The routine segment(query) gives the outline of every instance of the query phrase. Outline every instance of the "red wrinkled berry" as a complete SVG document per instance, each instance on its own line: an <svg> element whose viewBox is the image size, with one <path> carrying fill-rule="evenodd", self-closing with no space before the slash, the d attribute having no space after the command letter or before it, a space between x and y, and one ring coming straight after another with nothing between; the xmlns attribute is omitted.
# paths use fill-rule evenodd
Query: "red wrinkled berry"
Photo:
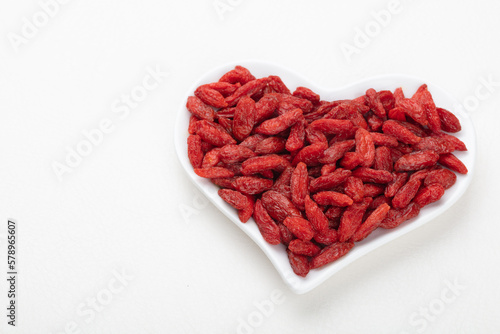
<svg viewBox="0 0 500 334"><path fill-rule="evenodd" d="M215 116L213 109L208 106L201 100L197 97L193 96L189 96L187 102L186 107L192 114L200 119L204 119L209 121L213 121L214 119L214 114Z"/></svg>
<svg viewBox="0 0 500 334"><path fill-rule="evenodd" d="M317 255L313 258L310 264L310 269L315 269L337 260L349 252L354 246L354 242L350 241L351 242L335 243L326 247Z"/></svg>
<svg viewBox="0 0 500 334"><path fill-rule="evenodd" d="M258 199L255 204L254 213L254 219L264 239L269 243L273 245L277 245L280 244L281 240L279 227L269 215L264 207L263 207L260 199Z"/></svg>
<svg viewBox="0 0 500 334"><path fill-rule="evenodd" d="M316 232L321 233L328 229L329 223L327 218L323 212L313 200L308 196L306 196L305 201L305 212L308 219L311 225Z"/></svg>
<svg viewBox="0 0 500 334"><path fill-rule="evenodd" d="M201 146L201 140L200 136L196 135L189 135L187 140L188 152L188 157L191 164L194 168L199 168L201 167L204 155Z"/></svg>
<svg viewBox="0 0 500 334"><path fill-rule="evenodd" d="M305 241L308 241L312 239L315 233L309 221L303 218L299 217L288 217L284 220L283 224L298 238Z"/></svg>
<svg viewBox="0 0 500 334"><path fill-rule="evenodd" d="M442 165L448 168L461 174L467 174L468 172L467 168L456 156L451 153L447 153L449 154L443 154L439 157L438 162Z"/></svg>
<svg viewBox="0 0 500 334"><path fill-rule="evenodd" d="M405 171L414 171L422 169L433 166L437 163L440 155L432 150L427 150L425 151L420 151L414 152L404 155L395 162L394 166L394 170L398 172Z"/></svg>
<svg viewBox="0 0 500 334"><path fill-rule="evenodd" d="M383 203L372 212L368 217L356 231L353 236L353 241L358 242L364 239L372 232L377 228L386 216L391 207L387 203Z"/></svg>
<svg viewBox="0 0 500 334"><path fill-rule="evenodd" d="M305 241L298 239L293 239L289 244L288 249L294 253L300 255L311 256L309 257L314 256L318 254L320 252L321 248L310 241Z"/></svg>
<svg viewBox="0 0 500 334"><path fill-rule="evenodd" d="M302 277L306 277L306 276L309 272L310 268L309 261L307 256L301 255L296 254L289 250L287 250L287 253L291 267L295 274Z"/></svg>
<svg viewBox="0 0 500 334"><path fill-rule="evenodd" d="M437 183L433 183L427 186L426 186L419 191L416 195L414 199L415 203L422 207L432 203L440 199L444 195L445 189L441 184Z"/></svg>
<svg viewBox="0 0 500 334"><path fill-rule="evenodd" d="M291 194L292 198L292 202L299 208L303 210L304 208L304 203L305 199L308 194L309 177L306 163L300 162L295 168L292 174L290 181Z"/></svg>

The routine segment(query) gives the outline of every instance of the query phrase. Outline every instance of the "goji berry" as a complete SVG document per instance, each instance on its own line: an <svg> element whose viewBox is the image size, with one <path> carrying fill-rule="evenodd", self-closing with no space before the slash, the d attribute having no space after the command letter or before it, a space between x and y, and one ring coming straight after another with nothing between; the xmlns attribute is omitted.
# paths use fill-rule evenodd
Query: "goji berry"
<svg viewBox="0 0 500 334"><path fill-rule="evenodd" d="M364 195L364 187L363 182L360 178L352 176L351 176L347 178L345 182L344 187L345 194L349 196L355 202L359 202L363 199Z"/></svg>
<svg viewBox="0 0 500 334"><path fill-rule="evenodd" d="M421 137L417 136L405 127L398 122L393 120L388 120L383 123L382 131L386 134L390 135L394 137L399 141L404 143L413 145L418 143L421 139Z"/></svg>
<svg viewBox="0 0 500 334"><path fill-rule="evenodd" d="M188 157L190 162L194 169L195 168L199 168L201 167L204 155L202 151L201 144L201 140L200 136L196 135L189 135L187 140L188 152Z"/></svg>
<svg viewBox="0 0 500 334"><path fill-rule="evenodd" d="M384 202L374 210L355 232L352 238L354 242L358 242L364 239L372 232L376 229L387 215L388 211L390 210L390 206Z"/></svg>
<svg viewBox="0 0 500 334"><path fill-rule="evenodd" d="M339 163L341 167L347 170L352 170L356 167L362 164L363 160L362 156L356 152L346 152L343 157L340 161Z"/></svg>
<svg viewBox="0 0 500 334"><path fill-rule="evenodd" d="M420 210L420 206L416 203L412 202L406 207L401 209L397 209L391 208L388 213L385 219L380 223L379 227L386 229L391 229L396 227L400 225L404 222L410 219L415 217L419 214Z"/></svg>
<svg viewBox="0 0 500 334"><path fill-rule="evenodd" d="M393 164L391 156L391 151L388 147L384 146L380 146L375 149L374 169L383 170L390 172L394 171L393 170Z"/></svg>
<svg viewBox="0 0 500 334"><path fill-rule="evenodd" d="M201 120L197 122L197 127L196 134L200 136L203 141L211 144L218 147L221 147L228 144L236 144L236 140L235 140L219 125L215 123L205 120Z"/></svg>
<svg viewBox="0 0 500 334"><path fill-rule="evenodd" d="M442 165L448 168L461 174L467 174L468 170L466 166L454 155L451 153L447 153L449 154L443 154L439 156L438 162Z"/></svg>
<svg viewBox="0 0 500 334"><path fill-rule="evenodd" d="M321 248L312 242L310 241L305 241L298 239L293 239L289 244L288 249L294 253L300 255L310 256L311 257L316 255L320 252Z"/></svg>
<svg viewBox="0 0 500 334"><path fill-rule="evenodd" d="M304 210L304 201L308 193L309 178L306 164L302 162L298 163L293 172L290 180L290 184L292 201L299 209Z"/></svg>
<svg viewBox="0 0 500 334"><path fill-rule="evenodd" d="M255 77L251 74L249 70L242 66L237 65L233 70L232 70L224 74L219 80L219 82L226 82L234 84L235 83L239 83L243 85L250 81L255 80Z"/></svg>
<svg viewBox="0 0 500 334"><path fill-rule="evenodd" d="M298 108L279 116L267 120L263 122L255 128L255 132L266 135L275 135L289 128L298 121L302 119L302 110Z"/></svg>
<svg viewBox="0 0 500 334"><path fill-rule="evenodd" d="M371 88L366 91L366 101L367 101L370 108L374 113L376 115L379 117L383 118L386 116L386 112L378 94L377 93L374 89Z"/></svg>
<svg viewBox="0 0 500 334"><path fill-rule="evenodd" d="M315 233L309 221L303 218L295 216L296 217L292 217L288 216L283 222L284 225L298 238L305 241L308 241L312 239Z"/></svg>
<svg viewBox="0 0 500 334"><path fill-rule="evenodd" d="M337 142L332 145L324 151L322 158L320 158L320 162L324 164L334 164L344 156L346 152L350 151L355 145L355 140L347 140L345 141Z"/></svg>
<svg viewBox="0 0 500 334"><path fill-rule="evenodd" d="M250 175L262 172L268 170L275 170L282 171L291 164L285 159L281 156L274 154L262 156L257 156L250 158L246 160L242 163L242 168L241 172L245 175Z"/></svg>
<svg viewBox="0 0 500 334"><path fill-rule="evenodd" d="M285 149L285 145L286 141L284 138L271 136L265 139L258 143L255 148L255 153L262 155L277 153L283 152Z"/></svg>
<svg viewBox="0 0 500 334"><path fill-rule="evenodd" d="M304 87L297 87L295 91L293 92L293 96L303 99L306 99L310 101L310 102L314 104L318 104L320 101L320 96L308 88Z"/></svg>
<svg viewBox="0 0 500 334"><path fill-rule="evenodd" d="M190 112L195 116L200 119L204 119L209 121L213 121L215 116L214 110L208 106L202 101L197 97L193 96L189 96L187 100L186 107L188 110Z"/></svg>
<svg viewBox="0 0 500 334"><path fill-rule="evenodd" d="M230 144L224 146L218 150L220 159L223 162L227 164L232 164L245 161L249 158L256 156L256 153L250 149L246 147L239 145Z"/></svg>
<svg viewBox="0 0 500 334"><path fill-rule="evenodd" d="M460 122L456 116L454 114L447 110L442 108L437 108L437 110L441 124L441 127L443 131L455 133L455 132L459 132L461 130L461 126Z"/></svg>
<svg viewBox="0 0 500 334"><path fill-rule="evenodd" d="M281 243L280 231L277 224L269 215L264 207L263 207L260 198L255 203L254 213L253 217L264 239L269 243L273 245L277 245Z"/></svg>
<svg viewBox="0 0 500 334"><path fill-rule="evenodd" d="M422 207L432 203L440 199L444 195L445 189L441 184L437 183L433 183L426 186L419 190L414 199L415 203Z"/></svg>
<svg viewBox="0 0 500 334"><path fill-rule="evenodd" d="M265 207L271 217L275 219L280 222L282 222L288 217L301 217L301 213L294 205L290 200L283 195L275 191L270 190L262 194L261 198L263 206Z"/></svg>
<svg viewBox="0 0 500 334"><path fill-rule="evenodd" d="M353 171L352 176L358 177L360 179L364 182L368 182L385 184L390 182L393 180L393 176L390 172L383 170L378 170L370 168L364 167L360 167Z"/></svg>
<svg viewBox="0 0 500 334"><path fill-rule="evenodd" d="M317 243L328 246L334 243L338 242L339 237L338 234L337 230L332 228L328 228L328 229L322 231L315 234L314 239Z"/></svg>
<svg viewBox="0 0 500 334"><path fill-rule="evenodd" d="M255 102L251 98L244 96L246 97L241 98L236 107L234 116L233 127L233 134L236 139L240 141L246 139L251 132L254 126L255 122Z"/></svg>
<svg viewBox="0 0 500 334"><path fill-rule="evenodd" d="M418 151L407 154L398 159L394 165L394 170L398 172L405 171L414 171L433 166L437 163L440 155L432 150L426 150L424 151Z"/></svg>
<svg viewBox="0 0 500 334"><path fill-rule="evenodd" d="M220 152L221 148L213 148L213 149L209 151L204 155L201 166L203 168L211 167L215 167L221 161Z"/></svg>
<svg viewBox="0 0 500 334"><path fill-rule="evenodd" d="M327 229L328 229L329 223L327 218L323 212L313 200L308 196L306 196L305 201L305 212L308 219L311 225L316 232L321 233Z"/></svg>
<svg viewBox="0 0 500 334"><path fill-rule="evenodd" d="M234 176L235 174L234 172L226 168L220 167L209 167L207 168L195 168L194 171L198 176L205 178L230 178Z"/></svg>
<svg viewBox="0 0 500 334"><path fill-rule="evenodd" d="M319 192L313 195L314 200L320 205L326 206L329 205L339 206L343 207L352 205L354 200L350 197L344 194L332 191L325 191L323 192Z"/></svg>
<svg viewBox="0 0 500 334"><path fill-rule="evenodd" d="M392 201L393 207L399 209L408 206L411 201L417 193L421 185L421 181L417 179L413 179L408 182L400 188L394 197Z"/></svg>
<svg viewBox="0 0 500 334"><path fill-rule="evenodd" d="M309 188L310 193L315 193L319 191L325 190L329 190L341 184L351 175L351 171L338 168L334 172L317 178L311 181Z"/></svg>
<svg viewBox="0 0 500 334"><path fill-rule="evenodd" d="M343 242L335 243L322 249L322 251L311 260L310 265L310 269L315 269L337 260L348 253L354 246L354 242L350 241L348 242Z"/></svg>
<svg viewBox="0 0 500 334"><path fill-rule="evenodd" d="M288 138L286 139L286 143L285 148L290 152L297 151L303 147L304 146L305 132L305 119L299 119L296 123L291 126L290 130L290 134Z"/></svg>
<svg viewBox="0 0 500 334"><path fill-rule="evenodd" d="M302 277L306 277L309 272L310 269L309 260L307 256L296 254L289 250L287 250L287 253L291 267L295 274Z"/></svg>
<svg viewBox="0 0 500 334"><path fill-rule="evenodd" d="M338 230L339 234L339 242L345 242L351 238L362 223L363 216L365 212L373 199L369 197L365 197L361 202L354 203L350 206L346 208L341 218L340 225Z"/></svg>
<svg viewBox="0 0 500 334"><path fill-rule="evenodd" d="M405 184L408 179L408 174L404 172L395 172L397 173L393 173L393 181L387 184L384 193L386 197L390 198L394 197L398 190Z"/></svg>
<svg viewBox="0 0 500 334"><path fill-rule="evenodd" d="M234 179L233 184L232 182L233 187L242 193L249 195L256 195L268 190L273 186L273 180L260 178L260 177L245 176L241 176Z"/></svg>
<svg viewBox="0 0 500 334"><path fill-rule="evenodd" d="M427 186L434 183L438 183L442 185L444 189L449 189L456 182L457 176L452 171L442 168L444 169L440 169L434 170L429 172L425 178L424 183L425 186Z"/></svg>
<svg viewBox="0 0 500 334"><path fill-rule="evenodd" d="M201 86L196 89L194 93L196 97L197 97L207 105L212 106L216 108L224 108L228 105L223 95L218 91L207 86Z"/></svg>
<svg viewBox="0 0 500 334"><path fill-rule="evenodd" d="M369 167L373 165L375 157L375 147L374 142L371 136L370 132L362 128L358 128L355 135L356 151L360 156L362 160L361 166L365 167Z"/></svg>

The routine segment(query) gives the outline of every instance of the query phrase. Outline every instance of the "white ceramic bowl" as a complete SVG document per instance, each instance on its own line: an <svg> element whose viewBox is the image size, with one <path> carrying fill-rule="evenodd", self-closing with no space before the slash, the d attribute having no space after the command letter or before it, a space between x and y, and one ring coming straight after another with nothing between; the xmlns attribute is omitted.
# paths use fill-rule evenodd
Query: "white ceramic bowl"
<svg viewBox="0 0 500 334"><path fill-rule="evenodd" d="M311 82L307 78L281 66L272 63L260 61L242 61L235 63L231 63L215 69L205 74L188 90L179 107L175 131L175 144L178 157L188 176L206 197L256 243L268 257L284 281L294 293L302 294L309 291L355 260L375 249L427 223L451 207L465 192L472 179L474 168L476 146L474 129L471 120L460 103L452 96L444 90L428 82L418 78L399 74L384 75L365 79L340 88L330 89L320 87ZM391 230L378 229L363 241L356 244L354 248L346 255L337 261L318 269L311 270L305 279L294 274L290 266L284 245L271 245L264 241L253 219L244 224L240 222L236 210L222 200L217 193L218 187L207 180L197 176L194 172L187 155L187 132L190 115L185 106L185 101L199 85L216 81L226 72L232 69L237 65L241 65L249 69L253 75L258 78L273 75L279 75L292 92L297 86L305 86L320 94L322 100L331 100L354 98L364 94L369 87L378 90L393 90L398 87L402 87L406 96L411 96L421 84L426 83L432 95L437 106L450 110L458 117L463 129L456 136L462 140L468 147L468 151L454 153L467 167L470 172L466 175L458 175L456 184L446 191L444 196L437 202L423 208L418 216Z"/></svg>

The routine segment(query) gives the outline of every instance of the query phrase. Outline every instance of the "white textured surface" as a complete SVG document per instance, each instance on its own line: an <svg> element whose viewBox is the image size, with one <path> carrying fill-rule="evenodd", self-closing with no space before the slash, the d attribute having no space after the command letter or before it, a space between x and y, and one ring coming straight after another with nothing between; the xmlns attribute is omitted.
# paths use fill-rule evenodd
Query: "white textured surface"
<svg viewBox="0 0 500 334"><path fill-rule="evenodd" d="M259 325L239 332L268 333L333 332L346 333L491 333L499 331L500 259L498 211L499 121L500 85L480 89L484 78L500 83L499 2L485 0L459 4L455 1L403 1L387 26L348 62L339 45L353 42L356 32L374 20L370 13L388 8L388 1L318 2L306 5L303 1L230 1L234 8L219 17L211 1L71 1L61 6L58 13L16 52L8 39L9 32L20 34L24 17L30 18L41 9L36 1L7 2L0 12L0 181L0 305L6 305L5 258L5 228L7 217L18 220L20 237L19 324L15 330L6 325L5 311L0 312L0 333L236 333L241 320ZM469 112L477 131L477 159L474 179L468 191L451 209L428 224L368 254L303 296L291 293L261 250L238 228L202 198L183 171L174 153L173 132L177 109L187 89L206 71L229 62L250 58L280 63L323 87L340 87L365 77L388 73L403 73L424 78L452 93L460 102L477 93L483 95L478 106ZM63 162L68 151L84 139L81 131L93 129L107 117L115 126L72 173L59 180L51 168L54 161ZM127 116L112 111L113 102L139 85L151 67L171 73ZM91 318L88 304L96 297L107 304ZM446 285L454 281L465 287L454 294ZM430 308L439 314L426 318L418 313ZM255 304L277 302L262 313Z"/></svg>

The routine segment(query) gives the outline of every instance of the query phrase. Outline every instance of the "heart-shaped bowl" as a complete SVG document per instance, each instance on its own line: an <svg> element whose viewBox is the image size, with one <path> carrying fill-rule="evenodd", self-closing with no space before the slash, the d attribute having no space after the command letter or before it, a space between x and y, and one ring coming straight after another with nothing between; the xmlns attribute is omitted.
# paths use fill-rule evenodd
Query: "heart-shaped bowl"
<svg viewBox="0 0 500 334"><path fill-rule="evenodd" d="M294 293L300 294L308 292L357 259L375 249L427 223L451 207L465 192L471 181L474 169L476 144L474 128L470 118L460 103L451 95L444 90L424 80L410 76L398 74L392 74L368 78L340 88L330 89L317 86L306 78L289 69L272 63L261 61L241 61L222 66L205 74L188 90L179 107L175 131L175 144L178 157L182 166L191 180L209 200L256 243L268 257L284 281ZM440 200L423 208L418 216L405 222L396 228L388 230L378 229L365 239L357 243L349 253L336 261L318 269L311 270L305 279L295 275L291 269L285 248L282 244L278 245L270 245L262 237L252 218L246 223L240 222L237 211L219 197L217 193L219 188L208 180L200 177L195 174L188 158L187 149L188 124L191 115L185 107L185 102L198 86L217 81L226 72L232 69L237 65L245 66L257 78L273 75L279 75L285 84L293 91L297 86L305 86L320 94L322 100L332 101L342 99L351 99L365 94L366 90L370 88L377 90L392 90L401 86L406 96L411 96L421 84L426 83L432 95L437 106L452 111L461 122L462 130L455 135L467 145L468 151L454 153L468 168L469 173L465 175L458 174L456 183L448 190Z"/></svg>

